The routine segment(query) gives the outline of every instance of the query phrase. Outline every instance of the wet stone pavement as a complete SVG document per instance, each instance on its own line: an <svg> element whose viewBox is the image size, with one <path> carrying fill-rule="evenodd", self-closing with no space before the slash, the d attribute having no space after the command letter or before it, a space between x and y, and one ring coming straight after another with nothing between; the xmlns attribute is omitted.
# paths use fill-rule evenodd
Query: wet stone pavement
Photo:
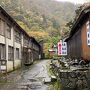
<svg viewBox="0 0 90 90"><path fill-rule="evenodd" d="M44 84L44 80L45 78L49 78L48 71L47 70L47 66L49 62L49 60L42 60L44 61L40 61L36 63L35 64L20 70L17 70L8 74L7 75L2 77L1 79L0 77L0 90L49 90L49 85Z"/></svg>

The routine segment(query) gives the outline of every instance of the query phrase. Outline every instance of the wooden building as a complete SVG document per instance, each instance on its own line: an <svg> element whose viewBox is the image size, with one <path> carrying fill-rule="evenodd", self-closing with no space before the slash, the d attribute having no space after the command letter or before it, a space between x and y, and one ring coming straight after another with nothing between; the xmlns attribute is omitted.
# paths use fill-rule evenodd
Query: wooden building
<svg viewBox="0 0 90 90"><path fill-rule="evenodd" d="M41 59L41 55L42 51L41 53L41 47L39 43L34 39L36 38L30 37L29 42L27 45L29 46L26 47L25 45L23 48L23 54L24 64L27 65L32 64L34 60L38 60Z"/></svg>
<svg viewBox="0 0 90 90"><path fill-rule="evenodd" d="M70 33L69 37L65 40L67 43L68 49L67 47L68 51L68 58L76 59L81 60L85 60L86 62L90 62L90 3L89 6L88 6L82 10L79 16L74 24Z"/></svg>
<svg viewBox="0 0 90 90"><path fill-rule="evenodd" d="M22 29L10 15L0 6L0 71L4 71L5 70L7 72L11 71L17 68L21 67L22 64L29 64L33 62L33 60L39 59L40 53L41 55L40 50L41 46L39 44L34 38L29 36L25 31L25 30Z"/></svg>

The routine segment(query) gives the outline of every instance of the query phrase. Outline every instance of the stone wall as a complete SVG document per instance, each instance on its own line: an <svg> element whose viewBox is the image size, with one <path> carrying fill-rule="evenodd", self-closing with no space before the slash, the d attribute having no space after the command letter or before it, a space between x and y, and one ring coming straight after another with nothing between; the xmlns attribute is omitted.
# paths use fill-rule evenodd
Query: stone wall
<svg viewBox="0 0 90 90"><path fill-rule="evenodd" d="M59 73L60 81L60 85L61 89L59 90L90 90L90 71L86 70L87 71L60 71Z"/></svg>
<svg viewBox="0 0 90 90"><path fill-rule="evenodd" d="M60 69L62 68L55 66L57 65L52 65L52 69L53 71L57 76L60 80L60 90L90 90L90 69L80 68L79 69L77 68L76 70L64 69Z"/></svg>

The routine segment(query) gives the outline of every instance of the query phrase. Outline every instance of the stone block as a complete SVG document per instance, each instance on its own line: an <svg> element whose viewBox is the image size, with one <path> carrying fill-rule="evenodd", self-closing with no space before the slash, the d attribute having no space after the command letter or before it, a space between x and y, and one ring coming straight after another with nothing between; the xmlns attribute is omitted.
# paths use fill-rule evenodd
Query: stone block
<svg viewBox="0 0 90 90"><path fill-rule="evenodd" d="M45 78L44 80L44 84L52 83L51 82L51 78Z"/></svg>
<svg viewBox="0 0 90 90"><path fill-rule="evenodd" d="M56 76L51 76L51 82L56 82L57 80Z"/></svg>

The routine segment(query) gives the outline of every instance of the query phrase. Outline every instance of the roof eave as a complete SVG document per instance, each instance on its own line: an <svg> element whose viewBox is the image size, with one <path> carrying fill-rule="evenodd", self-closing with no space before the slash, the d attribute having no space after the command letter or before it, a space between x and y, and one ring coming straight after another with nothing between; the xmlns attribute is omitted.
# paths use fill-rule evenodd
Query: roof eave
<svg viewBox="0 0 90 90"><path fill-rule="evenodd" d="M73 31L74 33L75 29L81 20L84 16L86 14L89 12L90 12L90 9L86 9L84 10L83 10L78 18L74 24L71 30L69 38L71 38L73 35Z"/></svg>

